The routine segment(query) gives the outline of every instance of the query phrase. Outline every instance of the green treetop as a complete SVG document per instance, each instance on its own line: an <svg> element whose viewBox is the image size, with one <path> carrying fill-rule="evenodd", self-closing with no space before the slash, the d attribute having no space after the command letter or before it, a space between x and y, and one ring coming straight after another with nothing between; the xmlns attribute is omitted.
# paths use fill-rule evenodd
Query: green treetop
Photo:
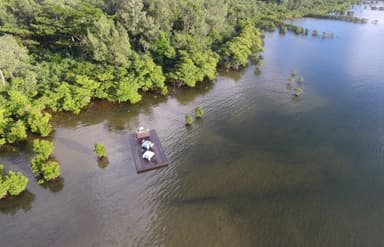
<svg viewBox="0 0 384 247"><path fill-rule="evenodd" d="M3 86L5 86L7 80L15 76L19 72L26 67L29 58L28 53L26 48L18 44L18 43L14 37L10 35L0 36L0 80Z"/></svg>
<svg viewBox="0 0 384 247"><path fill-rule="evenodd" d="M47 140L43 140L35 139L33 143L33 151L39 156L44 159L48 159L52 152L53 152L54 146L52 142Z"/></svg>
<svg viewBox="0 0 384 247"><path fill-rule="evenodd" d="M36 156L32 159L30 164L32 172L37 176L39 185L45 181L50 181L55 179L60 176L60 172L61 172L59 163L50 159L50 156L54 148L54 146L52 142L45 140L34 140L33 149L36 154Z"/></svg>
<svg viewBox="0 0 384 247"><path fill-rule="evenodd" d="M29 181L27 177L26 177L20 172L9 171L6 175L4 171L4 167L1 163L0 165L0 199L3 198L8 195L15 196L16 196L25 191Z"/></svg>
<svg viewBox="0 0 384 247"><path fill-rule="evenodd" d="M95 23L93 28L88 29L87 36L87 40L88 48L92 55L95 60L101 62L109 63L113 65L119 65L128 66L128 57L131 53L131 47L129 41L128 35L125 29L119 24L115 25L113 21L108 19L105 15L102 15L100 19Z"/></svg>
<svg viewBox="0 0 384 247"><path fill-rule="evenodd" d="M6 177L6 183L8 183L8 193L12 196L16 196L18 195L26 189L29 179L26 177L20 172L9 171L7 176Z"/></svg>
<svg viewBox="0 0 384 247"><path fill-rule="evenodd" d="M50 160L43 162L41 165L41 173L45 181L50 181L59 177L61 172L59 163L55 161L51 161Z"/></svg>
<svg viewBox="0 0 384 247"><path fill-rule="evenodd" d="M98 156L99 159L104 158L106 155L107 151L106 147L102 144L100 143L96 143L94 147L94 151Z"/></svg>

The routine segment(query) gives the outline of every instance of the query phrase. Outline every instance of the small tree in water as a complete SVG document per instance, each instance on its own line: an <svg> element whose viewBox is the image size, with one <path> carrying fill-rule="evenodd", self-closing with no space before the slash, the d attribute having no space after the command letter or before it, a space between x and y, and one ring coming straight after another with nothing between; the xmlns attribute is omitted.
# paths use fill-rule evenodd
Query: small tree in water
<svg viewBox="0 0 384 247"><path fill-rule="evenodd" d="M106 155L107 151L105 146L104 145L100 143L96 143L94 147L94 151L98 156L99 159L103 159Z"/></svg>
<svg viewBox="0 0 384 247"><path fill-rule="evenodd" d="M44 161L41 165L41 173L45 181L50 181L55 179L59 177L60 175L60 167L59 163L55 161L47 160L48 161Z"/></svg>
<svg viewBox="0 0 384 247"><path fill-rule="evenodd" d="M189 114L188 113L185 117L186 125L188 126L192 124L193 123L193 119L191 115Z"/></svg>
<svg viewBox="0 0 384 247"><path fill-rule="evenodd" d="M49 141L36 139L33 143L33 151L42 158L46 160L47 160L53 151L54 147L53 143Z"/></svg>
<svg viewBox="0 0 384 247"><path fill-rule="evenodd" d="M38 183L41 184L47 181L51 181L59 177L61 171L59 163L56 161L49 160L51 159L51 154L54 148L54 146L52 142L45 140L34 140L33 149L36 154L36 156L32 159L30 164L32 172L36 175Z"/></svg>
<svg viewBox="0 0 384 247"><path fill-rule="evenodd" d="M325 39L328 37L328 34L325 32L322 33L322 38Z"/></svg>
<svg viewBox="0 0 384 247"><path fill-rule="evenodd" d="M26 188L29 181L27 177L26 177L20 172L9 171L7 175L4 172L4 167L1 163L0 166L0 199L1 199L7 196L7 195L16 196L23 192Z"/></svg>
<svg viewBox="0 0 384 247"><path fill-rule="evenodd" d="M195 112L196 118L202 118L202 117L204 114L205 113L203 107L201 106L199 106L195 108Z"/></svg>
<svg viewBox="0 0 384 247"><path fill-rule="evenodd" d="M294 96L298 97L299 96L303 93L303 89L300 87L296 87L293 89L294 95Z"/></svg>

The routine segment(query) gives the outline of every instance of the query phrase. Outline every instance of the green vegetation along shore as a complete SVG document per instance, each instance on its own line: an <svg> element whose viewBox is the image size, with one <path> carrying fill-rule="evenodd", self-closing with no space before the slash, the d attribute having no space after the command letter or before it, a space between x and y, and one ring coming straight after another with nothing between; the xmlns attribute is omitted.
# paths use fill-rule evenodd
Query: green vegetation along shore
<svg viewBox="0 0 384 247"><path fill-rule="evenodd" d="M239 69L247 65L249 57L262 50L262 31L269 30L282 25L283 21L287 19L311 15L321 16L331 12L345 10L352 3L348 1L328 0L319 1L309 0L261 1L233 0L94 0L2 0L0 7L0 145L22 141L27 138L28 133L34 133L46 137L52 130L50 123L51 113L57 111L66 111L78 113L94 99L102 99L114 102L126 102L135 103L141 100L142 94L148 91L167 95L168 86L185 86L194 87L197 82L214 79L218 68L229 69Z"/></svg>

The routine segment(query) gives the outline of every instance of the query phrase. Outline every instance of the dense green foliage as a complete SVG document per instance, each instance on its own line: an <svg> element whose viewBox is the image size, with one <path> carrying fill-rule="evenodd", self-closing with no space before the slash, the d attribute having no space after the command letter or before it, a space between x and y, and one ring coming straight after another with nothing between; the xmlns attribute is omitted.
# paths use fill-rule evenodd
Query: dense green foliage
<svg viewBox="0 0 384 247"><path fill-rule="evenodd" d="M19 91L11 89L0 95L0 145L6 143L13 143L17 141L25 140L27 136L27 129L34 133L37 133L43 136L47 136L51 132L52 128L49 123L51 116L47 113L42 112L40 107L31 103L31 100L26 95Z"/></svg>
<svg viewBox="0 0 384 247"><path fill-rule="evenodd" d="M259 32L252 23L247 21L248 22L241 22L239 35L224 44L221 51L222 56L222 63L225 68L229 68L237 70L242 67L246 66L248 64L248 60L251 55L262 51L262 40Z"/></svg>
<svg viewBox="0 0 384 247"><path fill-rule="evenodd" d="M283 33L288 30L298 33L307 33L310 31L284 23L285 19L308 15L320 16L330 12L344 11L350 2L335 0L275 0L261 1L239 0L77 0L1 0L0 8L0 145L25 140L29 131L46 137L51 131L49 111L68 111L78 113L94 99L103 99L114 102L126 102L135 103L141 100L142 94L149 91L164 94L168 92L167 85L187 86L194 87L197 82L214 79L218 67L229 69L239 69L247 65L249 58L262 50L262 38L261 31L279 29Z"/></svg>
<svg viewBox="0 0 384 247"><path fill-rule="evenodd" d="M50 181L60 176L60 166L58 162L50 160L48 160L46 161L41 163L41 168L40 166L41 173L45 181Z"/></svg>
<svg viewBox="0 0 384 247"><path fill-rule="evenodd" d="M9 171L6 175L4 171L4 167L1 163L0 165L0 199L3 198L8 195L15 196L19 195L19 194L25 190L27 186L29 181L27 177L26 177L20 172Z"/></svg>
<svg viewBox="0 0 384 247"><path fill-rule="evenodd" d="M53 151L54 147L54 146L52 142L46 140L42 140L36 139L33 143L33 151L42 158L46 160L46 158L47 160Z"/></svg>
<svg viewBox="0 0 384 247"><path fill-rule="evenodd" d="M32 172L36 175L38 179L38 183L42 183L45 181L49 181L55 179L60 176L60 167L59 163L50 159L50 156L54 148L54 146L52 142L45 140L40 140L36 139L38 140L34 140L33 146L33 150L36 154L36 156L32 158L31 163L31 168Z"/></svg>
<svg viewBox="0 0 384 247"><path fill-rule="evenodd" d="M106 147L102 144L100 143L96 143L94 147L94 152L99 156L97 157L102 158L106 156L107 151Z"/></svg>

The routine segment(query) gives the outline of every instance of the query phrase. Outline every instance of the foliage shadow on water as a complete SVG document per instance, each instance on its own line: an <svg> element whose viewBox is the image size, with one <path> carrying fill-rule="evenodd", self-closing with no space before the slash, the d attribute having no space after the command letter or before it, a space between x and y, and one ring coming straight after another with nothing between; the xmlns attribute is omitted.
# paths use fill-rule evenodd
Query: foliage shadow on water
<svg viewBox="0 0 384 247"><path fill-rule="evenodd" d="M106 157L104 157L100 159L97 159L97 163L99 168L104 169L107 167L108 167L109 163L109 159Z"/></svg>
<svg viewBox="0 0 384 247"><path fill-rule="evenodd" d="M48 189L50 192L57 193L61 191L64 187L64 179L63 177L59 177L53 181L49 181L42 184L41 185L44 189Z"/></svg>
<svg viewBox="0 0 384 247"><path fill-rule="evenodd" d="M27 212L32 209L32 205L35 200L35 195L29 191L27 190L16 197L10 197L4 200L0 201L0 212L1 214L12 215L12 216L16 214L19 210L24 210L22 211Z"/></svg>
<svg viewBox="0 0 384 247"><path fill-rule="evenodd" d="M140 102L136 104L124 103L116 103L98 100L93 102L81 111L79 115L71 113L65 112L56 113L52 121L55 127L66 128L77 128L80 126L86 126L95 125L104 122L111 129L121 130L133 120L137 119L140 114L150 115L153 111L153 108L167 101L169 97L146 94ZM126 118L121 117L122 114L126 114Z"/></svg>
<svg viewBox="0 0 384 247"><path fill-rule="evenodd" d="M200 82L196 84L196 87L192 88L171 88L170 91L171 91L170 96L175 99L181 104L183 105L187 105L198 97L200 97L208 93L214 88L215 82L216 81L203 81L205 82Z"/></svg>

